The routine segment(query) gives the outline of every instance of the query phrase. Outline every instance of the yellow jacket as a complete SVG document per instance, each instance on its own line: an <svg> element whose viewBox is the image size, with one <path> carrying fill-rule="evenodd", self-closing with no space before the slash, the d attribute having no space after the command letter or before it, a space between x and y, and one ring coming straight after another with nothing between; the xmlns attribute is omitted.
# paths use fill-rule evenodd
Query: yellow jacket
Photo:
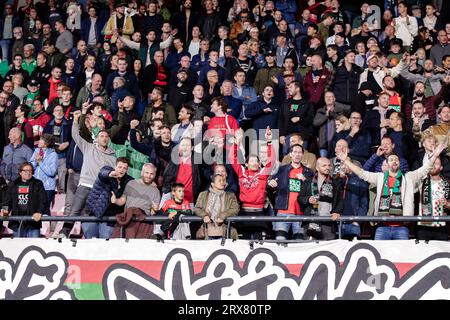
<svg viewBox="0 0 450 320"><path fill-rule="evenodd" d="M122 26L117 26L116 17L114 13L109 19L106 24L104 31L105 38L111 40L111 43L116 43L117 39L113 34L114 29L122 29L121 37L122 36L126 38L129 39L130 37L134 32L134 27L132 19L130 16L126 16L124 20L124 25Z"/></svg>

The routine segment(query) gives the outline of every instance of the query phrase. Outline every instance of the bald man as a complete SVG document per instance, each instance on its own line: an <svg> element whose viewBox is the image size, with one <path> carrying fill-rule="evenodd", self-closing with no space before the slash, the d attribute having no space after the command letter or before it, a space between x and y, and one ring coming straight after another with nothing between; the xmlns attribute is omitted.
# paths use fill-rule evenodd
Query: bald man
<svg viewBox="0 0 450 320"><path fill-rule="evenodd" d="M340 186L331 175L332 166L331 161L327 158L322 157L317 160L316 167L317 172L306 186L300 193L298 200L300 204L304 206L305 210L305 215L311 215L331 217L333 221L338 219L342 213L343 205L342 196L342 191ZM333 240L336 236L336 226L335 222L328 222L324 223L310 223L307 229L307 233L310 239L325 240Z"/></svg>
<svg viewBox="0 0 450 320"><path fill-rule="evenodd" d="M29 147L23 144L22 137L22 131L17 127L10 129L8 137L10 142L4 149L3 157L0 163L0 173L8 182L13 181L18 178L19 167L21 164L30 160L33 152Z"/></svg>

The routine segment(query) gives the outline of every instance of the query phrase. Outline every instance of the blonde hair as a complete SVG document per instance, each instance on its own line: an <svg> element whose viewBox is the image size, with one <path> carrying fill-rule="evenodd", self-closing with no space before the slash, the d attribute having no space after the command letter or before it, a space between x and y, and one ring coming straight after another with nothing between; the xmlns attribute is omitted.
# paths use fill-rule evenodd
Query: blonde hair
<svg viewBox="0 0 450 320"><path fill-rule="evenodd" d="M341 115L337 117L336 118L335 120L340 122L342 125L342 130L349 130L350 128L350 122L348 118L342 115Z"/></svg>

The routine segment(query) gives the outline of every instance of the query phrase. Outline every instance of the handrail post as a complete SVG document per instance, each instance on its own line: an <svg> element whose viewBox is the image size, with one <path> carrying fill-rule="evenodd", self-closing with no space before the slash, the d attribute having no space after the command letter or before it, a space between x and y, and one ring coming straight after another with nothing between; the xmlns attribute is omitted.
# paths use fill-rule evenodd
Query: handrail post
<svg viewBox="0 0 450 320"><path fill-rule="evenodd" d="M338 233L338 239L342 239L342 222L343 221L339 220Z"/></svg>
<svg viewBox="0 0 450 320"><path fill-rule="evenodd" d="M231 227L232 221L231 221L227 219L226 222L227 220L227 225L226 238L229 239L230 239Z"/></svg>

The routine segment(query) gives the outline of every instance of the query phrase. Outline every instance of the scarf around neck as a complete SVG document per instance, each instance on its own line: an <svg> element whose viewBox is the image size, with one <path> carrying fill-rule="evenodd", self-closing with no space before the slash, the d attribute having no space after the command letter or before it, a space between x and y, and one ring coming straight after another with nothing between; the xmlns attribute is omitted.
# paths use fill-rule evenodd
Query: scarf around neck
<svg viewBox="0 0 450 320"><path fill-rule="evenodd" d="M207 202L206 211L210 213L211 220L215 222L220 212L222 207L222 203L224 202L224 197L225 192L224 190L218 191L214 191L212 187L210 187L209 190L208 200Z"/></svg>
<svg viewBox="0 0 450 320"><path fill-rule="evenodd" d="M389 185L389 170L384 173L383 187L382 194L380 199L379 212L380 215L394 215L398 216L402 215L403 211L402 203L401 198L400 188L402 181L403 176L401 171L399 170L395 178L394 186L390 190Z"/></svg>

